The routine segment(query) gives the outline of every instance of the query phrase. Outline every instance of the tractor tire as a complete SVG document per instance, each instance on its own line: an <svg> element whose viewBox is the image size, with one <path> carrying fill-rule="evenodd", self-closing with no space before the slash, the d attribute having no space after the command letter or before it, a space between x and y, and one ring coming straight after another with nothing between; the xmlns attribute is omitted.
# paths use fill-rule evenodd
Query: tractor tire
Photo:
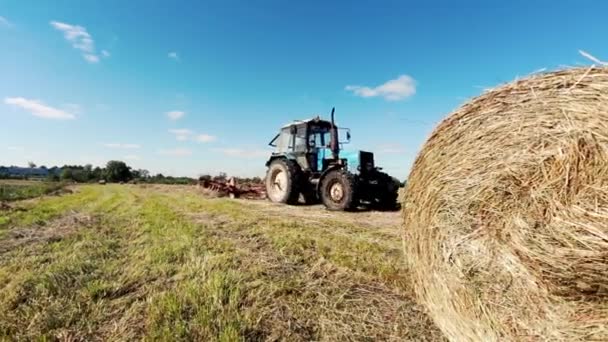
<svg viewBox="0 0 608 342"><path fill-rule="evenodd" d="M356 209L358 202L356 195L357 182L355 177L351 174L342 170L335 170L329 172L321 181L321 187L320 189L321 199L326 208L333 211L348 211Z"/></svg>
<svg viewBox="0 0 608 342"><path fill-rule="evenodd" d="M266 177L265 183L267 196L271 202L290 204L297 204L299 199L300 189L302 182L302 172L299 166L294 161L283 159L275 159L269 166Z"/></svg>

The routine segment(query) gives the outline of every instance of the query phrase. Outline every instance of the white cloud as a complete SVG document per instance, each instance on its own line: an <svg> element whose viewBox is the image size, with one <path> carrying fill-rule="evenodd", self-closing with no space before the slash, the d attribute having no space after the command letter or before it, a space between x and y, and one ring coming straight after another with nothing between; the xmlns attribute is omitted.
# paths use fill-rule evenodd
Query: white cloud
<svg viewBox="0 0 608 342"><path fill-rule="evenodd" d="M174 60L176 61L180 61L180 58L178 53L176 52L169 52L168 55L169 58Z"/></svg>
<svg viewBox="0 0 608 342"><path fill-rule="evenodd" d="M123 157L123 159L128 160L139 160L141 159L140 156L136 155L127 155Z"/></svg>
<svg viewBox="0 0 608 342"><path fill-rule="evenodd" d="M102 50L101 53L102 56L106 58L110 57L111 56L110 52L106 50Z"/></svg>
<svg viewBox="0 0 608 342"><path fill-rule="evenodd" d="M197 141L203 143L211 142L216 140L216 137L211 135L205 134L200 134L195 137L196 142Z"/></svg>
<svg viewBox="0 0 608 342"><path fill-rule="evenodd" d="M46 105L40 101L36 100L26 99L22 97L16 97L12 98L5 98L4 100L5 104L24 109L30 112L33 116L49 119L66 120L75 118L75 115L66 111L51 107Z"/></svg>
<svg viewBox="0 0 608 342"><path fill-rule="evenodd" d="M194 133L191 130L187 129L169 129L169 132L173 134L180 135L190 135Z"/></svg>
<svg viewBox="0 0 608 342"><path fill-rule="evenodd" d="M185 141L189 139L194 133L191 130L187 129L171 129L170 128L169 133L176 135L175 136L178 141Z"/></svg>
<svg viewBox="0 0 608 342"><path fill-rule="evenodd" d="M87 62L91 63L95 63L99 62L99 57L97 55L89 54L84 54L83 57Z"/></svg>
<svg viewBox="0 0 608 342"><path fill-rule="evenodd" d="M12 151L24 151L24 148L21 146L9 146L8 145L7 150Z"/></svg>
<svg viewBox="0 0 608 342"><path fill-rule="evenodd" d="M269 156L270 152L262 149L252 149L230 148L218 148L212 150L218 152L230 157L245 158L256 158Z"/></svg>
<svg viewBox="0 0 608 342"><path fill-rule="evenodd" d="M14 27L13 26L13 25L9 20L4 17L0 16L0 25L3 26L10 28Z"/></svg>
<svg viewBox="0 0 608 342"><path fill-rule="evenodd" d="M62 32L64 34L64 38L72 44L72 47L82 52L82 55L85 60L90 63L95 63L99 62L99 57L96 52L94 41L91 35L87 32L86 28L77 25L73 25L55 21L51 21L50 25L57 30Z"/></svg>
<svg viewBox="0 0 608 342"><path fill-rule="evenodd" d="M181 118L185 115L185 112L181 111L174 110L172 111L166 112L167 117L172 120L177 120Z"/></svg>
<svg viewBox="0 0 608 342"><path fill-rule="evenodd" d="M141 148L141 145L137 144L127 143L107 143L103 146L110 148L130 149L137 149Z"/></svg>
<svg viewBox="0 0 608 342"><path fill-rule="evenodd" d="M376 150L377 153L388 154L401 154L405 152L405 149L402 145L398 144L383 144L385 145L380 145Z"/></svg>
<svg viewBox="0 0 608 342"><path fill-rule="evenodd" d="M177 141L186 141L191 140L196 141L202 143L206 143L214 141L218 138L212 135L206 134L195 134L195 132L189 129L169 129L168 132L175 135Z"/></svg>
<svg viewBox="0 0 608 342"><path fill-rule="evenodd" d="M188 149L180 148L177 148L173 149L160 149L158 152L159 154L169 156L188 156L192 155L192 151Z"/></svg>
<svg viewBox="0 0 608 342"><path fill-rule="evenodd" d="M349 85L345 87L345 90L353 92L355 95L366 98L379 96L390 101L394 101L403 100L414 95L416 92L416 81L411 77L407 75L402 75L395 79L390 80L383 84L375 87L371 87L355 85Z"/></svg>

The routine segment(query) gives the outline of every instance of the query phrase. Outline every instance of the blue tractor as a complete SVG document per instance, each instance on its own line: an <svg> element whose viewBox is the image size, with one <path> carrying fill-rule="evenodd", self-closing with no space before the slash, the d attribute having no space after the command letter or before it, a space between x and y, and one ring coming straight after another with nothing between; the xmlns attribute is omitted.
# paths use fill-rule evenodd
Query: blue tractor
<svg viewBox="0 0 608 342"><path fill-rule="evenodd" d="M365 206L377 209L389 210L397 207L397 201L399 182L374 165L374 153L362 151L346 151L341 148L344 143L350 142L350 130L340 129L346 135L346 141L339 142L339 130L334 121L334 108L331 113L331 121L322 120L318 117L302 121L296 121L283 127L269 144L275 148L266 164L268 168L265 183L268 198L273 202L291 204L296 204L302 199L307 203L314 203L320 200L329 210L353 210L361 206Z"/></svg>

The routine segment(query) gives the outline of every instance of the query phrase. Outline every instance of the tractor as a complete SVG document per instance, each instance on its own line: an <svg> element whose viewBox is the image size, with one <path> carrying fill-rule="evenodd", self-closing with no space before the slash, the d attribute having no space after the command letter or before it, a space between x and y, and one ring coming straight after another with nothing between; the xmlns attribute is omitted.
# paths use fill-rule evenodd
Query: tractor
<svg viewBox="0 0 608 342"><path fill-rule="evenodd" d="M351 211L363 206L375 209L389 210L397 207L397 201L399 182L374 165L374 153L362 151L346 151L341 148L351 140L350 130L337 127L334 120L335 107L331 112L331 121L323 120L318 117L309 120L297 121L284 126L269 144L275 148L266 164L267 170L265 182L267 196L271 202L297 204L301 199L308 204L318 203L319 199L330 210ZM346 141L339 141L339 131L345 133Z"/></svg>

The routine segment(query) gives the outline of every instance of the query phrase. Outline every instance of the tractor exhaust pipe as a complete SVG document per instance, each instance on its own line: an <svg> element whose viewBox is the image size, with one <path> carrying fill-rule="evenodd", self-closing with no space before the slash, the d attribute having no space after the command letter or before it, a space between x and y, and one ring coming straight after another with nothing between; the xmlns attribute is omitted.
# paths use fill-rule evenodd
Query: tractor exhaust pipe
<svg viewBox="0 0 608 342"><path fill-rule="evenodd" d="M339 150L338 133L338 129L335 123L334 117L335 107L333 107L331 113L331 132L330 130L331 138L330 148L331 150L333 159L336 161L340 160L339 159Z"/></svg>

